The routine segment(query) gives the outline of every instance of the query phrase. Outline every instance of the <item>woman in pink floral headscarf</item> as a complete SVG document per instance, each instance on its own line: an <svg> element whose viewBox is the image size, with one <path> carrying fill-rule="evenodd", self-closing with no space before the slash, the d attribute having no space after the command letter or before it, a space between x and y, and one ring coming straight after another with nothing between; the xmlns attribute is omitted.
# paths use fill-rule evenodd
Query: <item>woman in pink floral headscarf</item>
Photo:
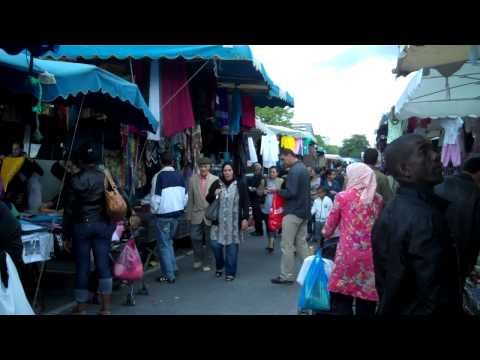
<svg viewBox="0 0 480 360"><path fill-rule="evenodd" d="M376 193L376 178L374 172L366 165L362 163L355 163L347 167L347 181L346 190L337 194L332 210L323 229L323 234L327 239L331 237L338 226L340 230L340 238L335 257L335 264L329 280L329 289L332 301L332 311L338 314L353 315L353 303L355 299L356 315L374 315L378 297L375 287L373 257L371 245L371 230L383 207L382 197Z"/></svg>

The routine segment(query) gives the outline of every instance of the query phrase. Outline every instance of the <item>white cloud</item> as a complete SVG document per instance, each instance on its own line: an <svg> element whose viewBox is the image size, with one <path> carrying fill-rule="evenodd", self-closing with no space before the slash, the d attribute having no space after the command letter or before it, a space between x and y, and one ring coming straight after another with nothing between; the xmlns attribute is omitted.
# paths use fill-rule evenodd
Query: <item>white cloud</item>
<svg viewBox="0 0 480 360"><path fill-rule="evenodd" d="M409 79L402 78L396 79L391 70L395 67L395 58L389 59L376 55L371 55L351 66L336 68L334 63L329 66L318 66L318 63L333 59L338 55L348 50L352 46L253 46L254 55L263 62L269 75L279 86L293 95L295 99L295 113L294 122L311 122L317 134L327 136L333 144L341 144L342 140L354 134L365 134L373 145L374 139L374 134L382 114L390 109L396 102L407 85Z"/></svg>

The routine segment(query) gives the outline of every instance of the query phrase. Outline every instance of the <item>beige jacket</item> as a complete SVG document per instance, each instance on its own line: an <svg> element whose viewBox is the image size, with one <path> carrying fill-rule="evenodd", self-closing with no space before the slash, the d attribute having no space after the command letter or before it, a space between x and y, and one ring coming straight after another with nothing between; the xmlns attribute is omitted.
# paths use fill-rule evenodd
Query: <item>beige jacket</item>
<svg viewBox="0 0 480 360"><path fill-rule="evenodd" d="M200 188L200 175L195 175L190 178L188 189L188 200L186 210L186 215L187 221L194 225L201 224L204 220L207 225L211 225L211 222L205 219L205 212L209 205L204 196L202 196ZM208 190L210 187L218 178L216 175L209 174L207 178L207 185L206 190L208 195Z"/></svg>

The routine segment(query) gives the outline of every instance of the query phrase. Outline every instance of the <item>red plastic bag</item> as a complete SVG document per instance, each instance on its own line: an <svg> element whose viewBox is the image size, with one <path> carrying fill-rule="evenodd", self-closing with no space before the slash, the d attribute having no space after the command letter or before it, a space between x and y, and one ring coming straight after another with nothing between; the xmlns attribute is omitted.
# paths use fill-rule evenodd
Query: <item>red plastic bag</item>
<svg viewBox="0 0 480 360"><path fill-rule="evenodd" d="M115 277L121 280L133 281L142 279L144 274L143 265L140 256L133 239L130 239L127 243L115 262L113 272Z"/></svg>
<svg viewBox="0 0 480 360"><path fill-rule="evenodd" d="M272 203L272 207L268 216L268 227L270 231L278 231L282 228L283 213L284 199L277 193L275 192L271 195L273 196Z"/></svg>

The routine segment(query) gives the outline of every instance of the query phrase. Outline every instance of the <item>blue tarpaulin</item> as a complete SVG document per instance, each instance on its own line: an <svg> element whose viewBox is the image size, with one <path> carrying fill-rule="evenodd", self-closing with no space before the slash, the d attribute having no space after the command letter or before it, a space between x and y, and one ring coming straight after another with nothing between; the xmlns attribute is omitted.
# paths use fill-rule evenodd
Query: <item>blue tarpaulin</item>
<svg viewBox="0 0 480 360"><path fill-rule="evenodd" d="M237 84L261 84L267 86L266 93L252 94L256 105L262 107L268 106L273 107L294 106L294 99L286 92L280 90L268 75L263 65L255 59L249 46L245 45L59 45L55 52L49 52L45 56L50 58L74 60L111 59L145 59L173 59L182 58L188 60L198 60L214 59L217 66L217 74L220 82L231 82Z"/></svg>
<svg viewBox="0 0 480 360"><path fill-rule="evenodd" d="M140 128L156 131L158 124L145 102L137 86L109 72L92 65L57 61L34 59L33 71L35 75L47 72L53 75L55 79L55 84L42 84L42 102L52 102L58 99L72 99L80 95L95 94L107 95L113 99L129 104L140 111L141 117L147 120L150 126L140 126ZM28 73L30 56L25 53L17 55L9 55L0 49L0 86L6 87L16 92L32 92L25 84ZM34 97L39 95L33 92Z"/></svg>

